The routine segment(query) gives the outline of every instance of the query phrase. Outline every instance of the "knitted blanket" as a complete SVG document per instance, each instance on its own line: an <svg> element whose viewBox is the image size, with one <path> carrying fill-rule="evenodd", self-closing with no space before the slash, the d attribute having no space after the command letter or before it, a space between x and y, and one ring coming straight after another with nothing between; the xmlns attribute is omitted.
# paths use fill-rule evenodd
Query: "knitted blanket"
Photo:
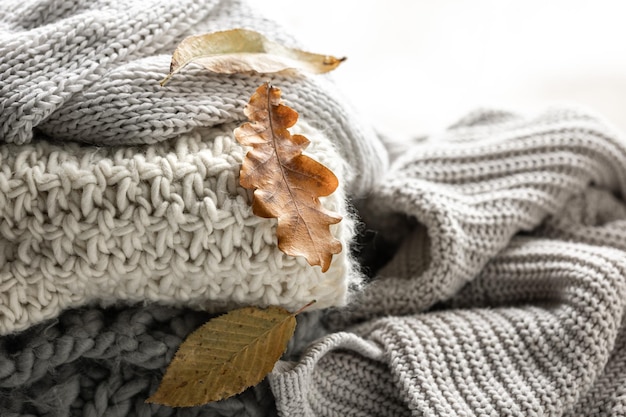
<svg viewBox="0 0 626 417"><path fill-rule="evenodd" d="M451 416L616 416L626 412L626 329L623 322L626 297L626 142L599 119L575 110L551 110L529 119L504 112L484 111L473 113L440 135L408 145L366 202L364 212L389 245L398 242L396 251L377 277L348 309L328 314L334 333L313 344L299 362L283 362L269 378L282 415L376 415Z"/></svg>
<svg viewBox="0 0 626 417"><path fill-rule="evenodd" d="M409 142L382 140L350 108L327 76L220 76L191 68L177 75L166 88L157 85L168 69L171 50L187 35L235 27L255 29L284 44L297 45L282 29L239 1L183 0L10 0L0 4L0 416L342 416L346 415L483 416L612 416L626 413L626 334L623 323L626 290L626 141L600 118L577 109L552 109L530 117L502 111L477 110L439 134ZM238 185L238 171L244 151L233 139L232 130L243 117L243 106L256 87L268 79L283 90L284 101L300 113L299 129L313 142L309 152L336 173L341 187L323 204L345 216L334 232L345 248L325 275L301 259L284 256L276 247L274 221L251 215L249 193ZM302 314L289 350L265 381L236 397L204 406L180 409L145 404L181 341L213 313L244 304L300 307L314 297L318 311Z"/></svg>

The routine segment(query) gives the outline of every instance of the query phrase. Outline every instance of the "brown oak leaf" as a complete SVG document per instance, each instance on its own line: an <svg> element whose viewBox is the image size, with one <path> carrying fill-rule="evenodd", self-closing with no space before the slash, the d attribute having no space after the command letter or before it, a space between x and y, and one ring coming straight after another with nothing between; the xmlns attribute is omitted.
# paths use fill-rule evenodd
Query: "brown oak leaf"
<svg viewBox="0 0 626 417"><path fill-rule="evenodd" d="M266 83L256 89L244 111L250 121L235 130L235 137L242 145L251 147L242 164L240 175L240 184L245 188L254 190L253 214L267 218L278 218L277 230L278 246L281 251L292 256L304 256L310 265L320 265L323 272L328 271L333 255L341 252L342 244L331 234L330 225L340 222L342 218L338 214L324 208L318 198L330 195L338 187L338 180L331 170L315 160L301 153L310 143L307 138L301 135L292 135L287 129L294 126L298 118L298 112L281 103L281 90Z"/></svg>

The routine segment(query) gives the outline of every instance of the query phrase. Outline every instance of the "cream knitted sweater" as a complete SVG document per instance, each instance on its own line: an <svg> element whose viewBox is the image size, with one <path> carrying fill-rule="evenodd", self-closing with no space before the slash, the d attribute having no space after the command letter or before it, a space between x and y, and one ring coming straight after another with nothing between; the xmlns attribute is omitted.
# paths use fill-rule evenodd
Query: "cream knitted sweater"
<svg viewBox="0 0 626 417"><path fill-rule="evenodd" d="M370 130L359 128L348 108L335 98L334 87L326 78L273 77L274 84L284 90L284 100L302 115L297 128L313 142L308 151L337 174L342 186L322 203L344 215L345 220L333 231L345 248L325 275L302 260L284 255L276 246L275 221L253 216L249 204L249 193L237 184L244 149L233 139L234 122L243 119L243 109L251 93L269 77L212 75L198 69L182 72L166 87L159 87L176 44L187 35L232 27L253 27L288 44L294 43L272 23L259 17L238 2L188 0L178 1L41 1L4 2L1 9L0 48L2 79L0 94L0 216L0 335L19 330L58 315L62 310L96 301L104 306L122 300L133 303L150 301L215 311L239 305L280 305L293 310L315 299L317 309L346 303L348 287L361 280L347 253L352 233L352 219L345 206L346 195L364 193L384 166L385 150Z"/></svg>
<svg viewBox="0 0 626 417"><path fill-rule="evenodd" d="M282 30L238 1L184 0L9 0L0 6L0 416L398 416L614 416L626 413L626 332L623 324L626 295L626 141L599 118L579 110L553 109L528 118L502 111L476 111L441 133L411 143L383 143L350 109L327 77L218 76L192 69L180 74L164 89L157 84L168 69L170 52L185 35L234 27L249 27L287 44L295 44ZM347 217L335 231L346 247L326 274L276 250L273 221L251 216L248 193L238 186L238 168L244 151L231 137L250 93L268 78L283 90L285 100L301 114L300 128L315 143L309 152L339 175L341 189L323 203ZM317 297L320 310L301 315L293 344L266 381L234 398L202 407L175 409L145 404L182 339L208 318L208 311L244 304L299 306ZM358 213L361 235L376 237L368 244L354 244L354 219ZM349 255L348 246L355 245L361 266ZM372 276L363 287L361 270Z"/></svg>

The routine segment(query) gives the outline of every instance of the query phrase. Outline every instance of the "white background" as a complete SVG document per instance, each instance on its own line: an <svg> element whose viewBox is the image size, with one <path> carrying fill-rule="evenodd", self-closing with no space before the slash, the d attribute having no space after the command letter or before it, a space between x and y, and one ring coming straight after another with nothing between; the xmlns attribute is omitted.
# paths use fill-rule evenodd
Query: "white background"
<svg viewBox="0 0 626 417"><path fill-rule="evenodd" d="M293 34L312 52L349 57L334 73L339 87L366 117L384 131L400 136L425 134L442 128L476 107L495 106L525 112L537 112L549 105L557 103L572 103L591 108L626 132L626 2L619 0L429 0L318 0L306 2L291 0L252 0L257 8L280 23Z"/></svg>

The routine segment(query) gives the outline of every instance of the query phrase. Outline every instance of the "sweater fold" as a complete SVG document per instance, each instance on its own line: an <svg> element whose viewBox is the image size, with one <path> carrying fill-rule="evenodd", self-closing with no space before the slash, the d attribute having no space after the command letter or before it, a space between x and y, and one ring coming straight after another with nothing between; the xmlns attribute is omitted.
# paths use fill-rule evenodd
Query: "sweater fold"
<svg viewBox="0 0 626 417"><path fill-rule="evenodd" d="M407 143L378 137L370 125L358 117L329 76L291 75L218 75L190 65L162 88L158 82L166 75L172 50L188 35L239 27L253 29L289 46L300 46L288 33L242 1L234 0L25 0L7 0L0 5L0 408L1 416L195 416L612 416L624 413L626 272L626 140L605 121L586 110L556 107L531 116L490 109L477 109L443 131ZM244 120L243 109L254 89L268 80L281 89L285 103L300 113L292 133L303 134L312 142L306 153L332 169L341 186L322 205L345 217L332 231L344 246L326 274L299 258L288 257L276 248L276 221L252 215L249 192L239 185L239 169L246 150L233 138L233 129ZM146 404L183 339L215 313L243 305L277 305L296 310L316 298L312 311L298 315L296 332L287 351L264 381L232 398L203 406L177 409Z"/></svg>

